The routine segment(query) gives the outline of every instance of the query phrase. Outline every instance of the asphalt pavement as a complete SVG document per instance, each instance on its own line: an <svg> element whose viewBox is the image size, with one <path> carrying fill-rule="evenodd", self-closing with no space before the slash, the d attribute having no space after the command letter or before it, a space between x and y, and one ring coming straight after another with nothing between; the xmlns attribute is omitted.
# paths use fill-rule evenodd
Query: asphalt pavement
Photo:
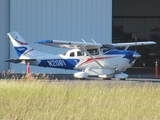
<svg viewBox="0 0 160 120"><path fill-rule="evenodd" d="M127 69L125 73L127 73L129 76L129 78L143 78L141 79L146 78L151 79L160 78L160 72L159 72L160 70L158 71L159 75L158 73L158 77L156 76L155 75L155 68L153 67L134 67Z"/></svg>

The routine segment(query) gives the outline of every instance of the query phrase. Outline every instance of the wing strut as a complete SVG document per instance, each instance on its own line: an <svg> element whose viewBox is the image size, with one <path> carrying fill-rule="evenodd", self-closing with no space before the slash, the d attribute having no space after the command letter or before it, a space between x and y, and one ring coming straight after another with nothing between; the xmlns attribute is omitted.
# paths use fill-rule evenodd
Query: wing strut
<svg viewBox="0 0 160 120"><path fill-rule="evenodd" d="M85 52L97 63L100 67L100 68L104 68L103 67L91 54L83 47L85 46L80 46L84 51Z"/></svg>
<svg viewBox="0 0 160 120"><path fill-rule="evenodd" d="M85 43L87 42L82 38L81 40Z"/></svg>
<svg viewBox="0 0 160 120"><path fill-rule="evenodd" d="M98 44L92 39L91 39L94 44Z"/></svg>

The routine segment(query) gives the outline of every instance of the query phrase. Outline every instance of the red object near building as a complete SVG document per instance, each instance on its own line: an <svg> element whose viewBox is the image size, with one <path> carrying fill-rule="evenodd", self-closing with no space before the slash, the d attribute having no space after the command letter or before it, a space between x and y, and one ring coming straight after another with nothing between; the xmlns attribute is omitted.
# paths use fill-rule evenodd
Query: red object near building
<svg viewBox="0 0 160 120"><path fill-rule="evenodd" d="M27 66L27 79L30 78L30 63L28 61Z"/></svg>

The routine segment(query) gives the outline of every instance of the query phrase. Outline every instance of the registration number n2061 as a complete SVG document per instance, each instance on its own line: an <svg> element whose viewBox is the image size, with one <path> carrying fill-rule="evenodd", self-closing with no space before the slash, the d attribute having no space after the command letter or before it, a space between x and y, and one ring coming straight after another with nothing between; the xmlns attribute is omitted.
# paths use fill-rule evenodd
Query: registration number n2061
<svg viewBox="0 0 160 120"><path fill-rule="evenodd" d="M66 64L64 60L47 60L47 61L49 65L50 66L54 66L52 67L57 66L66 66Z"/></svg>

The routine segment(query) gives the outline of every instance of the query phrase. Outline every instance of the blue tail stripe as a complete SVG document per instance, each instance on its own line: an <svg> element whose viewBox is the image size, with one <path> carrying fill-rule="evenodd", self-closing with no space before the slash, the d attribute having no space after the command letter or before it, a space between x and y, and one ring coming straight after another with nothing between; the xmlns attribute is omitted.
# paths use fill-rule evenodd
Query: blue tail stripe
<svg viewBox="0 0 160 120"><path fill-rule="evenodd" d="M15 47L15 49L19 57L27 50L27 47Z"/></svg>

